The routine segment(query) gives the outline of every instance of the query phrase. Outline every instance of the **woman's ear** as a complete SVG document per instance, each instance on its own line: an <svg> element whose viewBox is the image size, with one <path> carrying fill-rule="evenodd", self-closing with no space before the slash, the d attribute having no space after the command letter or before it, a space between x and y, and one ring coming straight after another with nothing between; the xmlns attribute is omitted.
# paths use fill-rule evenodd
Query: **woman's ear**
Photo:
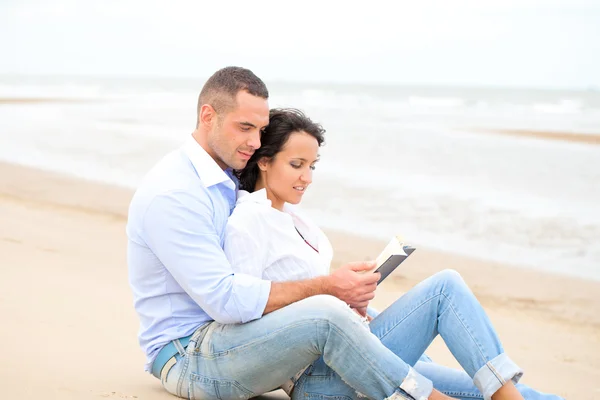
<svg viewBox="0 0 600 400"><path fill-rule="evenodd" d="M263 157L259 159L257 163L258 166L261 171L266 171L268 163L270 162L270 158L267 157Z"/></svg>

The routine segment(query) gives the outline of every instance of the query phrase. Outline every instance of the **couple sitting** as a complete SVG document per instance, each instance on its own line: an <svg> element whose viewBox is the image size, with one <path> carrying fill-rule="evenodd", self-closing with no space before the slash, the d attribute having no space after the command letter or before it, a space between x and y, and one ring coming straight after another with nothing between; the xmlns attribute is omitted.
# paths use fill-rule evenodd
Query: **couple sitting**
<svg viewBox="0 0 600 400"><path fill-rule="evenodd" d="M371 262L349 263L330 273L332 247L323 232L295 208L310 185L325 131L298 110L285 109L268 110L268 88L249 70L230 66L216 72L204 85L199 98L196 130L184 146L163 158L147 175L131 201L127 226L129 277L140 322L139 341L147 356L146 370L160 379L167 392L189 399L219 399L250 398L281 387L294 399L355 399L361 397L376 399L559 399L517 383L523 372L506 354L495 331L479 302L456 272L445 270L420 283L379 314L368 308L380 274L363 272L374 268ZM439 333L465 371L455 370L433 363L423 353Z"/></svg>

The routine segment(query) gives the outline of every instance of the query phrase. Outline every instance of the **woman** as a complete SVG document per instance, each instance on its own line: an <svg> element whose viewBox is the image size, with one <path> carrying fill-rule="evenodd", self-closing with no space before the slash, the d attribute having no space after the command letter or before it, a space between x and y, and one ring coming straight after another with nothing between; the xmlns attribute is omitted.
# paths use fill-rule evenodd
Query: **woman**
<svg viewBox="0 0 600 400"><path fill-rule="evenodd" d="M328 274L333 252L328 239L318 227L299 212L296 207L312 181L312 173L319 158L318 151L324 140L324 130L299 111L292 109L271 110L269 124L261 139L261 146L250 159L245 169L237 172L241 189L236 207L229 220L224 244L225 252L235 272L244 273L274 281L288 281L306 279ZM393 352L433 382L435 388L454 398L556 399L560 397L539 393L523 385L514 385L523 373L506 355L489 320L478 302L456 272L444 271L422 282L378 315L370 310L369 329ZM309 393L317 394L322 398L356 398L360 396L325 364L321 357L296 381L292 396L295 400ZM448 346L467 373L434 364L423 353L438 333L443 337ZM483 377L490 373L488 368L505 379L505 385L495 386ZM429 301L434 290L440 290L439 302ZM367 310L355 310L364 317Z"/></svg>

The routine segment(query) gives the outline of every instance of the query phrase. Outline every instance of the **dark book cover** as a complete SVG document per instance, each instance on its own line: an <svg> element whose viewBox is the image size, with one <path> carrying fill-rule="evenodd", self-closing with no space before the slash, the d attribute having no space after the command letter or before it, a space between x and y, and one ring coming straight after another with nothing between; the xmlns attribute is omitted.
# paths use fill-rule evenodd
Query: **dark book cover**
<svg viewBox="0 0 600 400"><path fill-rule="evenodd" d="M378 285L386 278L403 262L415 251L415 248L407 245L403 245L397 249L396 254L393 255L394 249L387 250L392 252L384 262L377 268L375 272L381 272L381 277L377 283Z"/></svg>

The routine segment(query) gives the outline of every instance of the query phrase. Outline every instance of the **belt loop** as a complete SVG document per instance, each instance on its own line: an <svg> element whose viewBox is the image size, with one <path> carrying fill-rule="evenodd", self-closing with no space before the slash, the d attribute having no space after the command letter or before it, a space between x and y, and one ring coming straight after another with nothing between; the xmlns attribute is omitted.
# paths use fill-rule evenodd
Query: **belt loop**
<svg viewBox="0 0 600 400"><path fill-rule="evenodd" d="M195 331L191 337L187 347L187 352L190 354L195 352L197 348L203 340L206 335L207 331L213 322L207 322L202 325Z"/></svg>
<svg viewBox="0 0 600 400"><path fill-rule="evenodd" d="M181 343L179 339L174 339L173 342L180 356L184 357L186 353L184 348Z"/></svg>

